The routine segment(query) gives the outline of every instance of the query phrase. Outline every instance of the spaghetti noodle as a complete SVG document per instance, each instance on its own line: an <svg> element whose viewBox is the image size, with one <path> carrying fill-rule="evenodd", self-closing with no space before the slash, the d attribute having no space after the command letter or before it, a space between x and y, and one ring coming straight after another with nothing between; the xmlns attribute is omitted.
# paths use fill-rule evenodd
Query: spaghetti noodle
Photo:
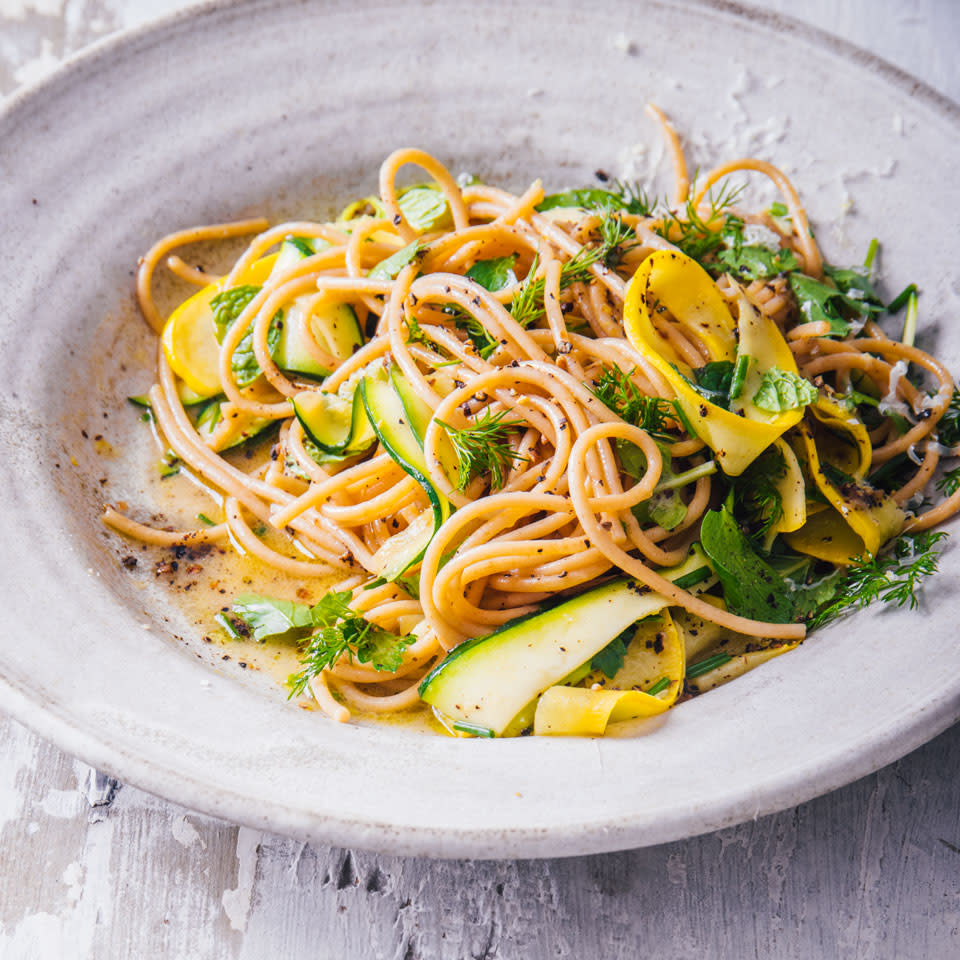
<svg viewBox="0 0 960 960"><path fill-rule="evenodd" d="M782 172L762 160L726 162L691 187L677 132L655 108L676 164L676 197L656 205L623 183L547 196L538 180L519 196L476 181L458 183L438 160L420 150L398 149L381 166L379 195L352 203L334 223L246 221L187 230L161 239L141 260L137 291L145 320L161 336L149 406L166 444L220 500L223 521L195 531L156 531L108 507L103 521L127 537L166 547L218 540L298 579L335 584L315 607L247 596L221 622L228 631L298 643L305 668L293 684L337 720L431 703L451 733L602 733L610 722L654 714L796 646L833 609L850 573L880 562L884 545L906 532L911 556L930 545L908 538L952 515L960 505L960 481L937 507L909 510L960 439L953 379L936 358L881 331L884 310L864 271L825 266L798 195ZM186 243L255 234L226 277L212 278L172 254ZM734 191L712 189L740 170L767 176L784 199L760 214L740 211ZM150 292L153 272L164 260L179 279L203 286L164 322ZM250 464L229 452L268 436L272 457ZM396 178L407 164L424 170L430 182L403 189ZM932 378L931 390L903 376L908 365ZM485 681L470 708L457 701Z"/></svg>

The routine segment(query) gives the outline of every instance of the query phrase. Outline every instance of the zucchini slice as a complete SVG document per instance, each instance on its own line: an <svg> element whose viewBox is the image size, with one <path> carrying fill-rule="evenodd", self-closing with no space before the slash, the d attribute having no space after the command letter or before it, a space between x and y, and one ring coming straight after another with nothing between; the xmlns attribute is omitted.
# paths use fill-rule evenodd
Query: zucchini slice
<svg viewBox="0 0 960 960"><path fill-rule="evenodd" d="M350 456L367 450L377 439L366 413L359 391L355 391L352 400L347 400L337 394L307 390L299 393L292 400L294 411L307 436L325 453L338 456Z"/></svg>
<svg viewBox="0 0 960 960"><path fill-rule="evenodd" d="M340 362L350 357L363 344L364 340L355 312L349 304L340 302L319 302L306 316L307 304L316 297L297 297L287 308L273 359L281 370L319 379L327 376L333 371L318 361L307 345L305 328L307 324L317 346ZM273 266L272 275L286 270L297 262L330 246L324 239L289 236L283 241Z"/></svg>
<svg viewBox="0 0 960 960"><path fill-rule="evenodd" d="M630 579L620 579L589 591L548 610L510 623L492 634L464 642L454 649L420 684L420 696L440 714L447 725L464 724L490 729L496 737L515 727L511 722L547 689L565 680L630 625L667 607L670 600ZM660 572L672 582L689 581L705 569L706 578L713 575L708 560L697 546L687 559L678 566Z"/></svg>
<svg viewBox="0 0 960 960"><path fill-rule="evenodd" d="M395 384L404 382L402 376L394 370L390 380L366 376L360 381L359 390L370 425L384 449L424 490L432 508L432 523L425 521L415 522L402 533L390 538L373 557L372 572L388 581L393 581L422 558L431 539L451 512L450 502L431 484L425 461L422 435L416 431L415 424L424 425L424 409L416 408L413 416L408 411ZM427 409L426 422L431 417Z"/></svg>

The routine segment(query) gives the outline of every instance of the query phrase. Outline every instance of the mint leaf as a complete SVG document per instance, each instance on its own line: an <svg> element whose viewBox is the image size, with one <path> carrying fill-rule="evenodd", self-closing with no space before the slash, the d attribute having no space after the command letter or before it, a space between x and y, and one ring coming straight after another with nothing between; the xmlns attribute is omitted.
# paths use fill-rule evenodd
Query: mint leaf
<svg viewBox="0 0 960 960"><path fill-rule="evenodd" d="M261 286L249 285L240 285L220 292L211 299L210 304L213 311L217 340L222 343L227 331L254 298L261 290Z"/></svg>
<svg viewBox="0 0 960 960"><path fill-rule="evenodd" d="M789 250L772 251L764 247L753 245L719 251L717 258L737 279L750 280L766 279L782 273L797 270L799 265L794 254Z"/></svg>
<svg viewBox="0 0 960 960"><path fill-rule="evenodd" d="M816 387L797 373L790 371L784 371L776 366L764 372L760 385L753 398L753 402L759 409L772 413L781 413L803 408L817 399L818 392Z"/></svg>

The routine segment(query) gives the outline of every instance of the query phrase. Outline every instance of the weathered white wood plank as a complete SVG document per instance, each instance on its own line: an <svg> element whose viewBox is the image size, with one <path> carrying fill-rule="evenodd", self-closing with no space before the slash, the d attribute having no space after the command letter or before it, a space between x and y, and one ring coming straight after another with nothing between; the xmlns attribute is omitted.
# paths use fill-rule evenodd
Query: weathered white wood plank
<svg viewBox="0 0 960 960"><path fill-rule="evenodd" d="M621 854L547 861L433 862L316 847L203 818L124 785L109 805L90 807L87 769L10 720L0 723L0 957L167 957L206 960L292 956L425 960L436 958L628 958L659 951L681 956L782 958L821 957L906 960L960 955L960 792L954 772L960 767L960 727L894 765L835 793L786 812L699 838Z"/></svg>

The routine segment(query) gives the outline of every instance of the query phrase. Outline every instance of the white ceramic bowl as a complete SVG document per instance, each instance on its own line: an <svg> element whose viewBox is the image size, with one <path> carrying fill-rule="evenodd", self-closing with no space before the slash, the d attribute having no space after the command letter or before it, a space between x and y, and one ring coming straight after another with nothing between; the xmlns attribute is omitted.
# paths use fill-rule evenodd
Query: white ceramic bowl
<svg viewBox="0 0 960 960"><path fill-rule="evenodd" d="M922 287L923 340L955 362L960 354L954 260L960 184L952 169L960 140L959 108L892 68L809 29L765 15L750 19L730 4L611 1L597 19L580 2L426 4L265 1L203 7L93 48L43 84L13 98L0 116L0 217L6 235L0 260L0 335L4 640L0 646L0 704L63 748L139 786L197 809L267 829L391 852L439 856L554 856L642 845L706 831L794 804L872 771L937 734L960 715L960 657L956 649L958 551L950 549L918 612L873 609L819 634L799 649L731 685L672 710L654 733L633 739L461 741L331 723L288 706L279 687L209 663L197 631L161 591L118 568L116 547L97 519L104 498L138 500L137 474L93 449L99 433L129 459L149 455L123 398L148 383L153 341L131 309L132 272L138 255L164 231L266 209L271 216L328 214L344 198L374 190L379 161L399 144L426 147L454 168L520 189L538 174L553 188L589 182L596 167L615 173L658 156L657 133L641 109L652 98L672 115L701 167L747 152L782 163L802 191L829 257L840 263L860 260L871 235L881 236L887 292L913 280Z"/></svg>

